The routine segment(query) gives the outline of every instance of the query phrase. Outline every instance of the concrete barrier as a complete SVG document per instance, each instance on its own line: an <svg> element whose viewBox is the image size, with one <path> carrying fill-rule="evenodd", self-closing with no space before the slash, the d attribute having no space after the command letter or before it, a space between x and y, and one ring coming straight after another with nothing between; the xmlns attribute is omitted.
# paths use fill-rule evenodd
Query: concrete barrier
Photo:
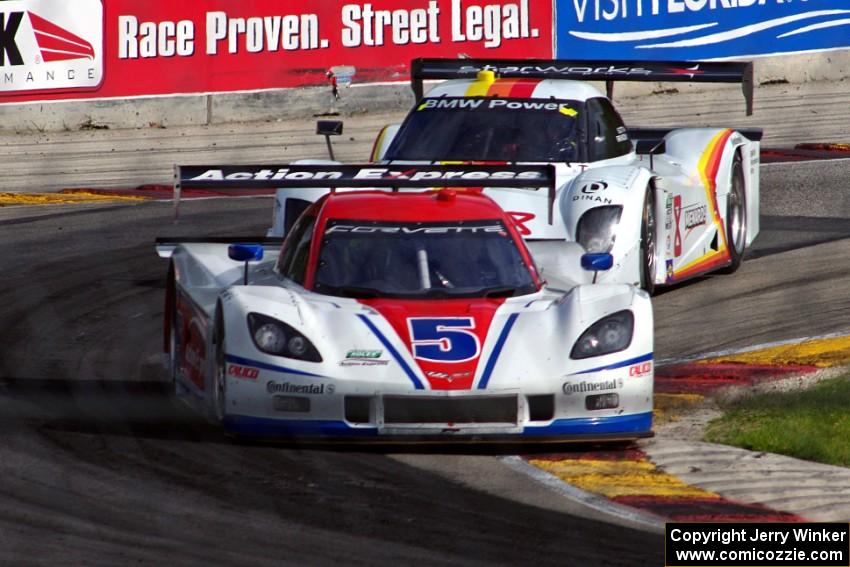
<svg viewBox="0 0 850 567"><path fill-rule="evenodd" d="M369 112L405 111L414 103L413 97L407 82L381 85L358 85L340 89L341 99L333 100L329 86L256 92L129 99L15 104L6 102L0 104L0 131L54 131L107 128L111 129L204 125L236 122L285 120L336 113L343 117ZM817 81L836 81L850 79L850 50L839 50L820 53L761 57L754 60L756 85L783 83L795 84ZM726 85L701 85L657 83L621 83L616 86L615 97L620 98L667 91L692 92L739 88Z"/></svg>

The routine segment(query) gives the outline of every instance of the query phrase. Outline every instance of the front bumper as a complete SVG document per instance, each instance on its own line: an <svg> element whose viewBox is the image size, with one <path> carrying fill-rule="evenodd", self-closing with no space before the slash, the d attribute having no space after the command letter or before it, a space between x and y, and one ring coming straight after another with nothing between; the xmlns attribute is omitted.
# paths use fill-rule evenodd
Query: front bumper
<svg viewBox="0 0 850 567"><path fill-rule="evenodd" d="M653 381L651 355L577 374L546 379L525 380L520 388L477 388L469 390L441 390L417 389L403 382L389 383L353 378L334 378L257 364L228 376L226 400L227 414L222 424L228 432L240 436L389 441L449 440L484 441L522 440L545 441L585 441L634 439L652 435L652 397ZM601 409L591 409L590 398L614 399L614 403ZM240 363L251 363L246 359L238 359Z"/></svg>
<svg viewBox="0 0 850 567"><path fill-rule="evenodd" d="M545 426L529 426L516 433L508 433L473 431L467 429L447 428L441 432L418 431L410 430L404 433L388 434L377 427L355 427L344 421L320 420L292 420L230 415L223 422L226 431L232 435L266 438L304 438L327 441L409 442L434 442L439 443L451 441L483 443L492 442L517 442L521 441L538 443L555 442L610 442L631 440L653 436L652 427L652 411L641 414L603 418L581 418L556 420Z"/></svg>

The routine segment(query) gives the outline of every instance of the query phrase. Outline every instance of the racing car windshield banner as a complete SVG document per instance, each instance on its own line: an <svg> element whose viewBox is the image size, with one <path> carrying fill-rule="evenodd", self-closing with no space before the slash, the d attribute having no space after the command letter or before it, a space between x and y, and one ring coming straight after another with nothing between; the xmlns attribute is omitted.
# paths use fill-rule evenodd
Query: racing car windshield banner
<svg viewBox="0 0 850 567"><path fill-rule="evenodd" d="M557 22L557 57L573 59L656 60L698 60L778 54L834 49L850 46L850 6L846 0L815 0L803 1L777 0L556 0Z"/></svg>
<svg viewBox="0 0 850 567"><path fill-rule="evenodd" d="M294 2L275 0L190 0L183 2L119 0L0 0L0 102L86 98L114 98L247 91L316 85L408 80L410 60L425 53L442 57L486 57L498 52L500 57L551 57L553 48L553 3L528 0L397 0Z"/></svg>

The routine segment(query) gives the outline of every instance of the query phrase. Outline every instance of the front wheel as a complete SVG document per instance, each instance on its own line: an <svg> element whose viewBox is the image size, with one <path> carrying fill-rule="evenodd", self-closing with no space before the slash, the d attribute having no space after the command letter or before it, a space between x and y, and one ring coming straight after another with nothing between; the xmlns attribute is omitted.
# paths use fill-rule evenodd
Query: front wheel
<svg viewBox="0 0 850 567"><path fill-rule="evenodd" d="M744 256L746 244L746 208L743 167L740 155L736 153L733 161L730 180L730 191L727 201L727 210L725 226L726 230L726 240L731 262L723 272L727 273L733 273L739 268Z"/></svg>
<svg viewBox="0 0 850 567"><path fill-rule="evenodd" d="M652 188L647 188L642 215L640 242L640 287L652 296L655 290L655 280L657 264L655 251L656 247L655 243L656 233L655 206L655 197Z"/></svg>

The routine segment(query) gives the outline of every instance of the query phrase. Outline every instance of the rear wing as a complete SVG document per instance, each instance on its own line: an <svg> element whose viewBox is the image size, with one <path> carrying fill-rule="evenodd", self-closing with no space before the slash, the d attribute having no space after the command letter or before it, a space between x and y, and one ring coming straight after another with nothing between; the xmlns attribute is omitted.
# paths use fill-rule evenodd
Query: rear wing
<svg viewBox="0 0 850 567"><path fill-rule="evenodd" d="M418 58L411 61L411 86L417 101L423 97L423 81L469 78L475 78L478 72L484 70L493 71L497 77L512 78L563 79L590 81L605 81L608 99L613 99L613 89L615 81L733 83L741 83L748 117L753 111L753 62L651 61L561 60L535 59L460 59Z"/></svg>
<svg viewBox="0 0 850 567"><path fill-rule="evenodd" d="M396 191L400 189L433 188L466 188L481 187L538 190L547 188L549 204L549 224L553 224L553 213L556 189L556 173L553 165L406 165L378 166L374 164L318 165L203 165L175 166L174 193L175 216L178 210L182 188L242 190L274 189L326 188L332 193L337 189L390 189Z"/></svg>

